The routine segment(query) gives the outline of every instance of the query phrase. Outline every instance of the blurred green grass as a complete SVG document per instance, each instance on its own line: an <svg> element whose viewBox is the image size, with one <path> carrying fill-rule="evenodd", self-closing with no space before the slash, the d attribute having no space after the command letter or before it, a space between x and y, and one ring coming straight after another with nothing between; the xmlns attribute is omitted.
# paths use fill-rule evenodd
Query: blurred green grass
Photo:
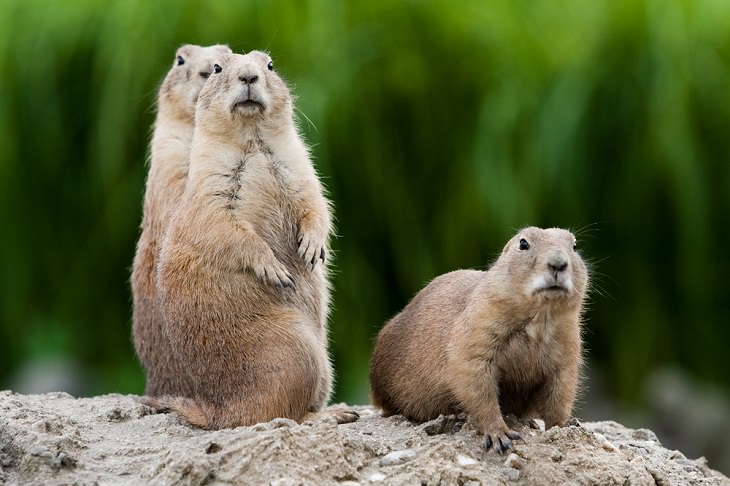
<svg viewBox="0 0 730 486"><path fill-rule="evenodd" d="M590 366L604 371L612 392L621 400L637 403L645 373L660 365L677 364L701 379L727 388L730 301L727 292L730 192L730 3L722 1L601 0L344 2L317 0L295 2L93 1L0 0L0 256L0 384L7 384L23 363L53 357L73 359L92 377L83 393L143 392L143 378L130 342L131 301L128 280L140 220L146 155L157 89L180 43L228 43L236 52L266 48L297 94L300 125L335 204L338 229L332 343L338 379L336 399L363 403L367 398L367 365L373 338L382 323L434 276L458 268L489 264L516 229L527 224L580 229L582 254L594 261L595 287L587 317L586 337Z"/></svg>

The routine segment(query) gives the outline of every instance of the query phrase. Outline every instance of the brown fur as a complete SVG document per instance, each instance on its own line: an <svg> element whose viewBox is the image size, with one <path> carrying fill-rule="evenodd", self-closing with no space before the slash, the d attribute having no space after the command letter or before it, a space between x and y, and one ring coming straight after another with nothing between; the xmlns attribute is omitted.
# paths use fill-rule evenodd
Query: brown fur
<svg viewBox="0 0 730 486"><path fill-rule="evenodd" d="M157 105L158 111L151 146L150 166L146 186L141 232L133 264L132 278L133 306L133 339L137 353L146 372L146 394L151 396L183 392L174 376L180 372L174 368L173 351L163 333L162 322L156 288L156 276L159 247L171 213L183 192L188 170L188 157L192 140L195 106L199 92L220 56L231 51L227 46L218 45L207 47L184 45L176 52L172 67L166 76L160 88ZM178 65L178 56L184 60L184 64Z"/></svg>
<svg viewBox="0 0 730 486"><path fill-rule="evenodd" d="M574 247L575 238L570 232L560 229L542 229L531 227L519 232L505 247L500 257L487 271L459 270L437 277L415 296L403 311L390 320L379 333L371 363L370 376L372 402L387 414L402 414L413 420L423 421L435 418L440 414L468 412L470 419L485 436L485 448L493 445L498 452L506 450L519 435L506 426L502 414L512 413L524 419L543 418L547 428L568 423L577 391L582 361L580 319L588 282L587 269ZM559 281L565 290L544 290ZM529 249L520 250L520 239L526 239Z"/></svg>
<svg viewBox="0 0 730 486"><path fill-rule="evenodd" d="M248 425L281 417L303 420L315 417L328 400L332 385L332 372L327 350L327 315L329 303L329 285L326 265L331 222L329 205L293 121L291 96L284 82L268 67L269 56L256 50L244 56L231 54L220 59L221 73L213 73L199 95L188 180L181 202L173 214L160 254L158 282L166 333L182 364L178 387L190 390L186 400L166 396L151 403L158 408L170 407L195 426L211 429ZM339 421L354 420L356 413L335 414Z"/></svg>

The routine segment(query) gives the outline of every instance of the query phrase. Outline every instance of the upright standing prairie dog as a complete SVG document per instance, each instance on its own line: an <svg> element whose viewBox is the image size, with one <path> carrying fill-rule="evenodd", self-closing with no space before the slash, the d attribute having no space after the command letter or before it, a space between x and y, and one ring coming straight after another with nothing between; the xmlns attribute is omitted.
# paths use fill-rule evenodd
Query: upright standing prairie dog
<svg viewBox="0 0 730 486"><path fill-rule="evenodd" d="M288 88L274 71L271 57L256 50L246 55L230 54L223 57L202 90L197 105L189 174L185 191L173 215L160 254L158 281L166 332L183 369L180 386L191 391L182 397L165 397L147 402L160 409L171 408L193 425L209 429L248 425L281 417L303 420L316 417L331 393L332 373L327 348L327 314L329 287L326 267L331 221L329 204L293 120L292 101ZM335 412L338 422L352 421L358 416L353 412Z"/></svg>
<svg viewBox="0 0 730 486"><path fill-rule="evenodd" d="M387 414L402 414L411 419L423 421L435 418L440 414L466 412L484 437L484 448L493 447L499 454L513 446L511 440L521 436L507 427L501 414L512 413L526 419L543 418L547 427L566 424L570 417L577 390L582 360L581 347L581 313L588 282L587 269L575 248L575 237L566 230L529 227L521 231L509 241L498 260L486 271L460 270L437 277L415 296L403 311L390 320L379 333L371 362L370 376L372 401Z"/></svg>
<svg viewBox="0 0 730 486"><path fill-rule="evenodd" d="M179 371L175 369L172 357L174 352L163 334L162 320L156 289L156 271L159 248L169 217L184 189L188 170L188 157L192 141L195 107L200 90L222 55L231 52L227 46L219 45L204 47L193 45L184 45L177 50L174 61L160 88L157 105L157 114L151 146L150 165L146 186L141 232L133 264L132 278L133 304L133 338L137 353L146 372L146 394L151 396L183 392L174 377Z"/></svg>

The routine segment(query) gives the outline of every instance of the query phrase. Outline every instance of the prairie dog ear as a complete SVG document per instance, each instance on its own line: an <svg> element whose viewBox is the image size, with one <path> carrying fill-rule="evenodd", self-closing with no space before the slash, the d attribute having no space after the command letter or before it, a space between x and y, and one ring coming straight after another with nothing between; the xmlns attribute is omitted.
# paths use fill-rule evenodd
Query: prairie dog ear
<svg viewBox="0 0 730 486"><path fill-rule="evenodd" d="M189 56L190 52L193 48L198 47L191 44L184 44L177 49L177 55Z"/></svg>
<svg viewBox="0 0 730 486"><path fill-rule="evenodd" d="M225 45L214 45L216 46L211 46L213 47L219 52L222 54L227 54L232 53L232 51L229 46Z"/></svg>

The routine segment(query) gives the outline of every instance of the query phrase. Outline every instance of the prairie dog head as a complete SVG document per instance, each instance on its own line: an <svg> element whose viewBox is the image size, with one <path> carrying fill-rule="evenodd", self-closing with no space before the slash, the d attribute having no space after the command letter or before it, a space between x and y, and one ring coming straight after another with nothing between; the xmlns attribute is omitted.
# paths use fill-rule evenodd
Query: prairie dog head
<svg viewBox="0 0 730 486"><path fill-rule="evenodd" d="M274 70L273 62L269 55L260 51L253 51L245 55L237 54L226 54L214 68L209 80L201 91L197 111L196 125L214 131L219 131L226 125L231 128L243 125L255 125L262 122L276 125L277 121L291 121L292 100L287 86Z"/></svg>
<svg viewBox="0 0 730 486"><path fill-rule="evenodd" d="M507 274L514 293L529 302L542 303L581 302L585 294L588 282L587 268L576 250L576 238L571 232L558 228L542 229L534 227L529 227L522 230L507 243L496 265L501 267Z"/></svg>
<svg viewBox="0 0 730 486"><path fill-rule="evenodd" d="M158 101L159 110L171 110L181 117L189 118L192 123L194 118L196 103L202 87L213 72L214 66L222 56L231 52L230 48L225 45L217 45L206 47L188 44L179 48L175 54L172 66L162 83Z"/></svg>

